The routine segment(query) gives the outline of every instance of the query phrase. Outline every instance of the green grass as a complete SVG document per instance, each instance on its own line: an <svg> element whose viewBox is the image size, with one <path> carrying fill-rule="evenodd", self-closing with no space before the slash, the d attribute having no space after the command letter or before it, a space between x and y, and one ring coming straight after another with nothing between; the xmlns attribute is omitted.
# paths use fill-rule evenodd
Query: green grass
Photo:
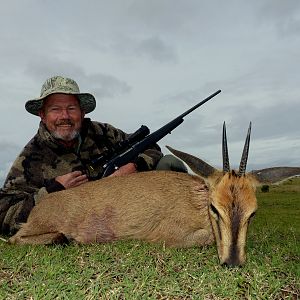
<svg viewBox="0 0 300 300"><path fill-rule="evenodd" d="M278 186L271 186L268 193L257 192L259 209L256 217L250 226L248 242L248 256L246 265L241 268L227 268L219 265L215 246L189 249L169 249L159 245L152 245L136 241L130 241L99 245L43 246L10 246L0 240L0 299L299 299L300 290L300 179L286 182Z"/></svg>

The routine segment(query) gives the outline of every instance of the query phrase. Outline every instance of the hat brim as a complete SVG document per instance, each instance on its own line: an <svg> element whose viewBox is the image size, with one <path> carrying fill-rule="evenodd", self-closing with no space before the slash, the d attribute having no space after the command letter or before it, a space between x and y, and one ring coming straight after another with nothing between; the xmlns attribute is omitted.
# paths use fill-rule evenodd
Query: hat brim
<svg viewBox="0 0 300 300"><path fill-rule="evenodd" d="M75 93L69 92L71 93L62 92L62 94L67 94L76 95L78 98L80 105L81 108L86 114L91 112L95 109L96 105L96 101L93 95L92 95L88 93ZM43 101L51 94L47 95L47 96L30 100L25 103L25 109L30 113L34 115L39 116L39 112L42 107L43 103ZM54 92L57 93L59 92Z"/></svg>

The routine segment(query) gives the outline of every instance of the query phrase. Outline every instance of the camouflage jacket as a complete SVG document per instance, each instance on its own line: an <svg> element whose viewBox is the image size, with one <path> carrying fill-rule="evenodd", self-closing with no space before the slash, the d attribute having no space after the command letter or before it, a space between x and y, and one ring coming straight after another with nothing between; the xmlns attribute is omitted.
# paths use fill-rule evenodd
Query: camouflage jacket
<svg viewBox="0 0 300 300"><path fill-rule="evenodd" d="M85 117L80 136L76 145L71 148L66 148L56 141L41 122L38 132L24 148L20 154L16 159L9 172L3 187L0 191L0 233L9 234L16 232L19 228L21 223L26 221L30 211L33 207L41 198L45 194L64 189L64 187L55 180L56 177L73 171L86 169L86 164L92 159L108 151L114 151L117 143L127 138L128 134L108 124L91 121L91 120ZM156 145L139 155L135 161L138 171L143 171L154 169L162 155L159 147ZM94 176L102 171L102 166L94 167Z"/></svg>

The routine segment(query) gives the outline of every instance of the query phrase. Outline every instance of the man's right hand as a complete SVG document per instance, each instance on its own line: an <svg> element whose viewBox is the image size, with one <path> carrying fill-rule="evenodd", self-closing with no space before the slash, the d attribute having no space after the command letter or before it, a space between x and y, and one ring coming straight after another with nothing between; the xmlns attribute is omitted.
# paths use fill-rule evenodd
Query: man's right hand
<svg viewBox="0 0 300 300"><path fill-rule="evenodd" d="M67 174L56 177L55 180L65 187L65 189L78 186L89 181L86 174L82 174L82 172L80 171L73 171L75 172L67 173Z"/></svg>

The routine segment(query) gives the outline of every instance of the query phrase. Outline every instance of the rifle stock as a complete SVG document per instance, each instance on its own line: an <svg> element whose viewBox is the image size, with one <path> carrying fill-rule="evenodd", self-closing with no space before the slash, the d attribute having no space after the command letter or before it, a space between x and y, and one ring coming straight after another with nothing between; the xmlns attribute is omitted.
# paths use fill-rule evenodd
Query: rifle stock
<svg viewBox="0 0 300 300"><path fill-rule="evenodd" d="M132 161L141 153L156 143L168 134L177 127L184 121L184 117L199 107L221 92L221 90L218 90L182 114L171 121L154 132L148 135L141 140L135 143L121 153L117 155L107 162L103 167L104 170L100 178L106 177L112 174L116 170L120 167Z"/></svg>

